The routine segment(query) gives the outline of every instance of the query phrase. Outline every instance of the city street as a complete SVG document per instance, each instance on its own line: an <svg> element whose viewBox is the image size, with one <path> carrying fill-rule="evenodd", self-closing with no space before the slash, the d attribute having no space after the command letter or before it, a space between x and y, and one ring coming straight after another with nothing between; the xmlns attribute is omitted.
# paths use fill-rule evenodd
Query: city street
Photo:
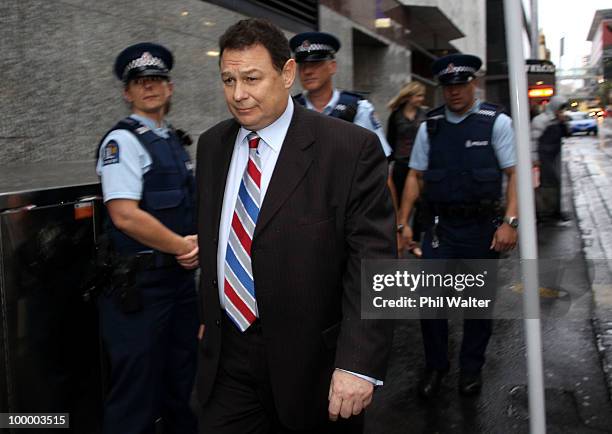
<svg viewBox="0 0 612 434"><path fill-rule="evenodd" d="M564 147L564 179L563 208L573 218L569 223L538 225L539 258L571 260L572 272L564 276L560 290L569 293L552 302L562 303L565 297L575 301L571 318L546 318L542 322L548 433L612 433L612 405L610 401L609 379L603 371L612 336L612 317L606 316L610 305L609 273L602 267L608 263L602 260L612 248L612 191L608 182L612 179L612 153L607 155L607 147L612 145L612 130L603 128L599 137L579 136L566 139ZM476 398L462 398L457 391L457 364L455 359L441 395L435 403L425 404L417 398L416 387L423 363L421 336L418 321L400 321L397 326L391 363L385 386L380 388L366 420L367 433L501 433L529 431L525 349L522 320L496 320L483 374L485 383L481 395ZM459 323L453 326L450 346L456 357L461 336ZM582 254L583 244L585 258L601 260L588 263L595 265L588 268ZM592 297L590 277L596 276L595 289Z"/></svg>
<svg viewBox="0 0 612 434"><path fill-rule="evenodd" d="M363 399L363 383L349 373L384 380L353 430L369 434L591 434L612 433L612 0L559 1L555 0L223 0L85 1L0 0L0 37L3 49L0 121L0 433L21 434L22 422L38 424L36 434L62 427L77 434L229 432L266 434L327 430L327 406ZM429 224L423 259L398 263L396 240L410 248ZM450 318L448 332L443 324L425 323L423 339L420 318ZM540 184L536 190L512 173L517 170ZM470 323L463 342L463 317L489 320ZM329 375L337 368L350 374L335 374L328 397ZM536 222L528 220L533 191ZM50 425L47 416L57 416L62 423Z"/></svg>

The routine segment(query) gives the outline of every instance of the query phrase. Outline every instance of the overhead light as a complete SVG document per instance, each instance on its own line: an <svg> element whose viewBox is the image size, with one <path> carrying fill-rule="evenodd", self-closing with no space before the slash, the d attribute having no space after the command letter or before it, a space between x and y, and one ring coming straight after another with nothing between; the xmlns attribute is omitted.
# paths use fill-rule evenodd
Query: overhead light
<svg viewBox="0 0 612 434"><path fill-rule="evenodd" d="M539 88L529 89L528 94L529 98L536 98L549 97L553 95L554 91L555 90L551 87L548 87L544 88Z"/></svg>
<svg viewBox="0 0 612 434"><path fill-rule="evenodd" d="M543 81L540 81L536 82L536 85L542 85L545 83Z"/></svg>
<svg viewBox="0 0 612 434"><path fill-rule="evenodd" d="M218 57L220 53L219 52L219 51L214 50L210 50L206 52L206 55L212 57Z"/></svg>
<svg viewBox="0 0 612 434"><path fill-rule="evenodd" d="M181 16L188 16L189 14L189 12L187 11L183 11L182 13L181 11Z"/></svg>
<svg viewBox="0 0 612 434"><path fill-rule="evenodd" d="M391 19L389 18L377 18L375 21L375 27L378 28L390 28L391 26Z"/></svg>
<svg viewBox="0 0 612 434"><path fill-rule="evenodd" d="M216 23L211 21L205 21L202 23L206 26L211 27L216 25Z"/></svg>

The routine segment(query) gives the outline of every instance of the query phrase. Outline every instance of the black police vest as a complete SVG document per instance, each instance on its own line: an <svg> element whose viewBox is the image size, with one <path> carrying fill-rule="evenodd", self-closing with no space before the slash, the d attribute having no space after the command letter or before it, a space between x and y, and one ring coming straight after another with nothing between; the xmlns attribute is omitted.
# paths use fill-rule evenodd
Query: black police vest
<svg viewBox="0 0 612 434"><path fill-rule="evenodd" d="M427 114L427 129L430 145L428 169L423 173L424 185L423 197L426 201L436 203L479 203L499 200L501 196L502 182L502 173L492 145L493 124L501 112L497 105L482 102L478 112L471 114L457 125L446 120L444 106L436 108Z"/></svg>
<svg viewBox="0 0 612 434"><path fill-rule="evenodd" d="M195 213L195 182L190 158L173 129L169 128L169 135L168 139L159 136L136 120L128 117L116 124L105 136L114 130L121 129L127 130L134 134L149 154L152 160L152 164L148 172L143 175L143 189L139 207L156 218L169 229L180 235L187 235L194 234L196 230ZM113 246L117 253L124 255L129 255L152 249L135 240L117 229L108 215L105 221L105 229L109 234Z"/></svg>
<svg viewBox="0 0 612 434"><path fill-rule="evenodd" d="M330 116L345 120L352 123L357 114L359 101L364 99L362 96L356 93L341 90L339 99L335 107L329 115ZM306 106L306 100L303 94L294 95L294 99L301 105Z"/></svg>

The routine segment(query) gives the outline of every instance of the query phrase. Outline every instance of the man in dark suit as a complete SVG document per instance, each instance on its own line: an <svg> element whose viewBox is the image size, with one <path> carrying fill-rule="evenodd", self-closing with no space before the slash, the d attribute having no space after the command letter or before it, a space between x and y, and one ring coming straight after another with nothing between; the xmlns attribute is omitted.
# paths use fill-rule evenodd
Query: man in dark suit
<svg viewBox="0 0 612 434"><path fill-rule="evenodd" d="M362 258L394 258L396 253L393 209L386 185L386 161L376 136L363 128L306 110L291 100L290 93L297 67L291 58L287 39L279 29L264 20L248 19L231 26L220 39L220 70L227 105L233 117L206 131L199 139L197 164L198 220L201 270L202 335L196 384L201 433L361 432L361 411L371 403L374 386L384 381L393 325L387 321L360 319L360 267Z"/></svg>

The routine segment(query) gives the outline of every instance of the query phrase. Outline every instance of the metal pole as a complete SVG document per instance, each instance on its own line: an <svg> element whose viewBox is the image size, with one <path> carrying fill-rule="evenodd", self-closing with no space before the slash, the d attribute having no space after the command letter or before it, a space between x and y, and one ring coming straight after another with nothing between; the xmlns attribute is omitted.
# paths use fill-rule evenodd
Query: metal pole
<svg viewBox="0 0 612 434"><path fill-rule="evenodd" d="M539 59L539 37L538 14L538 0L531 0L530 26L531 38L531 59Z"/></svg>
<svg viewBox="0 0 612 434"><path fill-rule="evenodd" d="M527 354L529 411L531 434L546 434L544 389L542 359L542 346L539 313L539 306L536 222L535 223L534 197L531 170L529 107L527 99L527 90L525 66L525 59L522 48L522 35L521 2L517 0L504 0L504 9L510 84L510 92L514 129L517 142L517 150L518 162L517 166L519 215L521 220L519 239L524 290L523 302L524 320Z"/></svg>

